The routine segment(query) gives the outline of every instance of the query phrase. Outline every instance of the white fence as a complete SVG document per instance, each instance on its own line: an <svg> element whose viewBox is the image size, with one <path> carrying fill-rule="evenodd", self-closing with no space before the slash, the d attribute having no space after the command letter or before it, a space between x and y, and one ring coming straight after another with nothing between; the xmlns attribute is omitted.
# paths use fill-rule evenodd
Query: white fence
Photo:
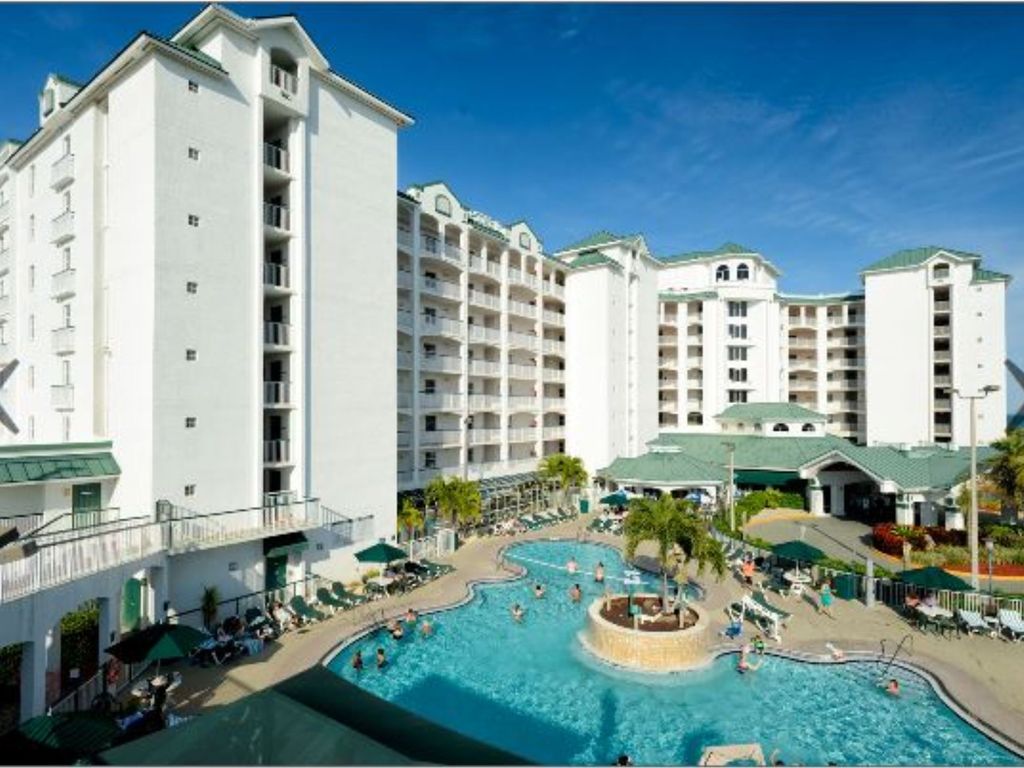
<svg viewBox="0 0 1024 768"><path fill-rule="evenodd" d="M49 707L49 714L67 713L90 710L97 696L104 692L104 678L107 673L106 665L101 665L100 669L92 676L63 698ZM106 686L107 692L113 696L117 697L143 675L151 665L150 661L136 664L119 665L116 679Z"/></svg>
<svg viewBox="0 0 1024 768"><path fill-rule="evenodd" d="M454 552L456 548L456 532L449 528L440 528L434 534L407 542L403 545L412 560L441 558Z"/></svg>

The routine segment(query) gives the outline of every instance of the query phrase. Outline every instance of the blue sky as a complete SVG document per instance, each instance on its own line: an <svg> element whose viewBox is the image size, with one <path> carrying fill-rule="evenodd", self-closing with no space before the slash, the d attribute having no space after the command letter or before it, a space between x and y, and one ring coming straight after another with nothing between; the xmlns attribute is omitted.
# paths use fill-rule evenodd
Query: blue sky
<svg viewBox="0 0 1024 768"><path fill-rule="evenodd" d="M1024 34L1024 5L920 5L378 5L230 4L242 15L296 11L335 69L416 116L418 124L400 136L400 183L444 178L467 203L506 221L526 216L550 250L597 229L644 233L656 254L706 248L731 240L756 248L781 265L784 289L795 293L856 289L858 268L901 247L936 243L983 253L989 266L1024 279L1024 73L1018 54ZM49 70L87 79L140 29L169 35L201 5L86 5L4 6L0 135L25 136L35 127L35 93ZM1011 356L1024 363L1024 285L1012 286L1008 326Z"/></svg>

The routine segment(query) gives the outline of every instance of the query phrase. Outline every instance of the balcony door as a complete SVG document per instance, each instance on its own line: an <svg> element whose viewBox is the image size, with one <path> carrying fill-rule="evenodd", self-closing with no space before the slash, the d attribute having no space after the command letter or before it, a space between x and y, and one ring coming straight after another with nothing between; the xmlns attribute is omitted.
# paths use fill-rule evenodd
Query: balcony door
<svg viewBox="0 0 1024 768"><path fill-rule="evenodd" d="M101 487L99 483L85 483L72 486L72 523L74 528L95 525L99 522L101 504Z"/></svg>

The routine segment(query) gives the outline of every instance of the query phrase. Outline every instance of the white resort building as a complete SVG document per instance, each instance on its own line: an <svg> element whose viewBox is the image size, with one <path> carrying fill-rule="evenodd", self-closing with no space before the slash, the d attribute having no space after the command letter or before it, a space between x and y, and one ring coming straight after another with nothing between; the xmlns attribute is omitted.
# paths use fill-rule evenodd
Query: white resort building
<svg viewBox="0 0 1024 768"><path fill-rule="evenodd" d="M441 181L397 192L397 135L412 119L335 72L294 16L249 19L210 5L168 39L142 32L85 84L50 74L39 97L39 129L24 141L0 146L0 362L5 368L0 404L16 430L0 431L0 648L20 646L21 718L39 714L61 698L60 620L85 602L99 604L101 648L123 630L170 616L196 624L208 589L235 607L317 577L345 578L355 571L354 551L364 543L396 537L396 495L419 492L438 474L479 480L486 494L535 480L538 460L560 451L578 456L603 487L718 494L733 472L736 485L789 487L805 494L810 511L840 515L868 509L901 520L961 525L948 497L966 470L971 396L1003 381L1006 275L985 270L978 255L937 247L904 250L864 268L859 292L800 297L779 291L780 270L760 253L735 244L672 256L654 256L642 236L600 232L550 254L525 220L506 225L471 208ZM1007 401L1001 389L978 401L978 439L988 443L1003 434Z"/></svg>

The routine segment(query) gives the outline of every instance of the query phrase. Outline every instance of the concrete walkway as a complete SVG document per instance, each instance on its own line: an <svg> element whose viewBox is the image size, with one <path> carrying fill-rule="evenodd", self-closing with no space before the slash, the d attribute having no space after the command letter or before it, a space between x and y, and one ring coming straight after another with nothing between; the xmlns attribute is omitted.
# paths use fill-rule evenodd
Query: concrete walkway
<svg viewBox="0 0 1024 768"><path fill-rule="evenodd" d="M774 595L771 600L793 614L780 647L826 655L826 641L844 649L877 652L883 638L892 649L905 634L913 637L909 661L930 670L961 705L1008 736L1024 742L1024 645L978 636L944 639L915 631L891 609L879 606L869 610L860 603L835 601L832 618L817 613L814 597L788 600ZM421 613L465 600L470 582L501 580L515 577L518 573L501 565L499 552L513 542L550 538L578 538L587 521L581 519L519 536L472 540L446 560L456 567L456 571L410 593L341 613L308 629L288 633L259 656L222 667L201 668L182 667L184 681L174 698L181 714L193 714L231 702L251 692L266 688L319 662L347 638L383 620L403 614L410 606ZM696 578L709 590L704 604L712 618L711 630L717 634L727 623L724 607L744 594L742 585L731 575L719 582L707 576ZM586 539L621 547L621 539L586 532ZM650 556L652 552L643 547L638 554Z"/></svg>

